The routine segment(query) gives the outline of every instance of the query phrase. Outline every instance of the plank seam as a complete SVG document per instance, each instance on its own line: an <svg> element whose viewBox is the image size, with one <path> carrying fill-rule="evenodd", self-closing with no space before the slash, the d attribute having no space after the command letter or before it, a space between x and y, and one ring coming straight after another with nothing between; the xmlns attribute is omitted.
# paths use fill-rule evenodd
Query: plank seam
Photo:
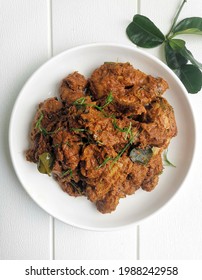
<svg viewBox="0 0 202 280"><path fill-rule="evenodd" d="M139 260L140 260L140 227L141 226L137 225L136 232L137 237L136 240L136 259ZM141 0L137 0L137 13L140 14L141 14Z"/></svg>
<svg viewBox="0 0 202 280"><path fill-rule="evenodd" d="M141 226L137 225L136 234L137 238L136 239L136 244L137 242L136 247L136 259L139 260L140 260L140 227Z"/></svg>
<svg viewBox="0 0 202 280"><path fill-rule="evenodd" d="M50 217L50 260L55 260L55 221L53 217L51 215Z"/></svg>
<svg viewBox="0 0 202 280"><path fill-rule="evenodd" d="M141 14L141 0L137 0L137 13L140 14Z"/></svg>
<svg viewBox="0 0 202 280"><path fill-rule="evenodd" d="M53 38L52 21L52 0L47 0L47 21L48 19L47 28L47 40L48 44L47 48L48 52L48 59L50 59L53 55ZM54 260L55 258L55 224L54 217L50 216L50 260Z"/></svg>
<svg viewBox="0 0 202 280"><path fill-rule="evenodd" d="M47 0L47 8L48 14L47 19L48 17L48 58L50 59L53 55L53 38L52 21L52 0Z"/></svg>

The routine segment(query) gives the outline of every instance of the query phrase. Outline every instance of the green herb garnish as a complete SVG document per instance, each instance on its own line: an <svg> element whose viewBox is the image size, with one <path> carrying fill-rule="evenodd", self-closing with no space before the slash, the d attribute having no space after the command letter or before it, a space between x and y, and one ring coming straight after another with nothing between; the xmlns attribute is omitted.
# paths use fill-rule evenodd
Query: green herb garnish
<svg viewBox="0 0 202 280"><path fill-rule="evenodd" d="M98 169L106 165L108 161L113 160L113 158L109 157L108 157L96 168Z"/></svg>
<svg viewBox="0 0 202 280"><path fill-rule="evenodd" d="M41 112L40 116L36 123L35 128L38 128L41 132L41 123L44 116L42 112Z"/></svg>
<svg viewBox="0 0 202 280"><path fill-rule="evenodd" d="M180 79L183 83L189 93L196 93L201 90L202 86L202 73L200 69L202 69L202 64L195 59L190 51L186 48L186 44L184 40L178 39L173 38L177 36L183 34L189 34L202 35L202 17L193 17L187 18L177 23L178 18L181 11L183 7L187 0L183 0L183 1L173 21L173 23L167 35L165 36L150 19L144 16L137 14L133 17L133 21L127 26L126 32L129 38L132 42L138 46L145 48L152 48L164 44L165 57L167 64L175 73Z"/></svg>
<svg viewBox="0 0 202 280"><path fill-rule="evenodd" d="M67 141L64 143L58 143L54 145L51 146L54 148L61 147L63 145L68 145L66 146L71 147L70 143Z"/></svg>
<svg viewBox="0 0 202 280"><path fill-rule="evenodd" d="M85 103L86 99L85 97L82 97L78 99L74 102L73 101L73 105L77 106L75 107L80 107L90 105L90 104Z"/></svg>
<svg viewBox="0 0 202 280"><path fill-rule="evenodd" d="M112 167L121 157L125 151L129 148L132 143L132 141L129 141L121 151L119 151L118 155L114 158L112 163L111 166Z"/></svg>
<svg viewBox="0 0 202 280"><path fill-rule="evenodd" d="M82 191L81 190L73 180L72 180L69 182L72 187L81 195L82 195Z"/></svg>
<svg viewBox="0 0 202 280"><path fill-rule="evenodd" d="M110 62L107 61L103 63L106 64L116 64L116 62L112 62L108 61Z"/></svg>
<svg viewBox="0 0 202 280"><path fill-rule="evenodd" d="M61 146L61 142L60 144L58 143L54 145L51 146L54 148L60 147Z"/></svg>
<svg viewBox="0 0 202 280"><path fill-rule="evenodd" d="M140 164L146 165L148 163L151 158L153 154L152 148L150 147L149 147L145 149L135 148L132 149L129 156L132 161Z"/></svg>
<svg viewBox="0 0 202 280"><path fill-rule="evenodd" d="M133 143L136 137L138 137L139 133L138 131L135 136L134 136L132 132L132 128L131 121L129 127L123 128L123 129L119 127L116 123L115 121L114 124L119 131L127 133L126 134L126 140L129 134L129 139L124 148L120 150L115 158L107 157L97 168L97 169L102 167L107 164L107 162L111 160L112 162L110 166L111 169L115 163L119 160L124 153Z"/></svg>
<svg viewBox="0 0 202 280"><path fill-rule="evenodd" d="M85 132L87 130L83 128L72 128L69 130L76 132Z"/></svg>
<svg viewBox="0 0 202 280"><path fill-rule="evenodd" d="M112 92L111 90L105 101L105 104L101 107L102 109L109 105L113 100L113 97Z"/></svg>
<svg viewBox="0 0 202 280"><path fill-rule="evenodd" d="M130 134L130 138L129 140L122 150L119 151L118 155L114 158L112 163L111 166L112 167L121 157L128 148L133 144L135 137L132 132L132 130Z"/></svg>
<svg viewBox="0 0 202 280"><path fill-rule="evenodd" d="M128 128L127 126L125 133L126 133L125 138L126 139L129 137L127 136L131 137L132 135L132 126L131 121Z"/></svg>
<svg viewBox="0 0 202 280"><path fill-rule="evenodd" d="M98 140L95 142L100 145L104 145L104 143Z"/></svg>
<svg viewBox="0 0 202 280"><path fill-rule="evenodd" d="M61 128L56 129L58 130L52 131L47 131L42 125L42 121L44 117L44 114L41 112L40 116L36 123L35 128L36 128L45 136L53 134L59 131Z"/></svg>
<svg viewBox="0 0 202 280"><path fill-rule="evenodd" d="M44 117L43 113L41 112L40 116L36 123L35 128L37 128L44 136L48 135L48 133L46 129L42 126L42 121Z"/></svg>
<svg viewBox="0 0 202 280"><path fill-rule="evenodd" d="M81 106L90 106L97 109L97 110L101 111L113 101L113 96L111 90L109 94L106 98L105 102L103 106L94 105L94 104L85 103L86 99L85 97L82 97L76 100L73 104L74 105L78 107Z"/></svg>
<svg viewBox="0 0 202 280"><path fill-rule="evenodd" d="M168 166L175 167L177 166L170 162L170 160L168 158L168 149L164 151L163 154L163 161L165 166Z"/></svg>
<svg viewBox="0 0 202 280"><path fill-rule="evenodd" d="M39 172L45 174L49 175L50 177L52 168L53 161L53 157L50 153L46 152L42 153L44 154L39 155L39 161L37 167Z"/></svg>
<svg viewBox="0 0 202 280"><path fill-rule="evenodd" d="M69 147L71 147L70 143L69 143L67 140L64 144L68 146Z"/></svg>
<svg viewBox="0 0 202 280"><path fill-rule="evenodd" d="M126 132L127 128L121 128L117 125L116 118L115 120L114 118L113 123L114 128L121 132Z"/></svg>
<svg viewBox="0 0 202 280"><path fill-rule="evenodd" d="M63 177L67 175L70 175L71 178L73 176L73 172L71 168L66 169L68 170L62 172L61 176Z"/></svg>
<svg viewBox="0 0 202 280"><path fill-rule="evenodd" d="M117 125L116 120L115 118L113 121L113 124L114 128L121 132L122 132L126 133L125 138L126 140L128 137L129 135L131 138L132 134L132 126L131 121L128 127L121 128Z"/></svg>
<svg viewBox="0 0 202 280"><path fill-rule="evenodd" d="M85 104L86 98L84 97L82 97L78 99L72 104L77 105L81 105Z"/></svg>

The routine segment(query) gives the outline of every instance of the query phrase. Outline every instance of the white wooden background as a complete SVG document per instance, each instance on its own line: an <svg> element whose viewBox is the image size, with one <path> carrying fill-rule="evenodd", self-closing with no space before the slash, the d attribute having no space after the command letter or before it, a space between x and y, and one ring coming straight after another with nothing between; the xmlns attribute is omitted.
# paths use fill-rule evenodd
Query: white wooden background
<svg viewBox="0 0 202 280"><path fill-rule="evenodd" d="M53 56L64 50L82 44L96 42L111 42L132 45L125 35L125 29L135 13L140 13L149 17L166 33L170 27L171 21L181 0L25 0L0 0L0 134L1 138L0 143L0 259L184 259L202 259L202 150L201 146L202 140L201 108L202 104L202 92L195 95L189 95L189 99L193 107L198 134L198 141L195 161L191 172L180 193L162 212L138 226L134 226L126 230L111 232L94 232L77 229L52 218L35 204L21 186L14 172L10 158L8 144L8 130L10 114L16 98L23 85L31 74L43 63ZM188 0L180 18L195 16L202 16L202 0ZM202 37L187 36L188 45L197 59L202 62ZM147 51L162 59L163 59L162 51L158 48Z"/></svg>

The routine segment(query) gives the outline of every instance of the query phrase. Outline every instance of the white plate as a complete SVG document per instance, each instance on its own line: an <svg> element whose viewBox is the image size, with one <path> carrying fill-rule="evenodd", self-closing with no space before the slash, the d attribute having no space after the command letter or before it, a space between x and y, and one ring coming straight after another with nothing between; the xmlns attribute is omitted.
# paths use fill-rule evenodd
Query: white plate
<svg viewBox="0 0 202 280"><path fill-rule="evenodd" d="M9 141L11 157L15 171L22 185L36 203L53 216L71 225L86 229L97 230L107 230L118 229L141 221L155 213L165 205L177 192L185 179L192 162L195 144L195 128L192 111L187 98L188 94L179 80L171 70L163 63L154 57L138 49L126 46L110 44L92 44L70 49L58 55L47 62L36 71L27 82L19 94L12 113L9 131ZM172 162L176 163L177 168L166 167L155 190L149 193L138 189L135 195L128 196L127 198L121 199L116 211L110 214L102 214L98 212L93 204L84 197L75 198L70 196L63 192L55 181L51 178L38 172L35 164L26 161L25 156L25 152L29 144L28 134L30 130L31 123L38 104L48 97L57 95L60 82L65 76L74 71L78 71L86 76L90 76L91 72L106 61L130 62L134 67L154 76L161 76L169 83L169 89L165 95L167 99L174 108L178 129L178 135L171 142L169 149L169 156Z"/></svg>

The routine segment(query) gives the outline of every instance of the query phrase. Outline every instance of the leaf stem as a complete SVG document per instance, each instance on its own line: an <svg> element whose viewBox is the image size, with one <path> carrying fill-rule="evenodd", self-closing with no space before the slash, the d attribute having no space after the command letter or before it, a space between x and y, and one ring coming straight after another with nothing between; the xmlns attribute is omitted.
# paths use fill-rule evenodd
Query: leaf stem
<svg viewBox="0 0 202 280"><path fill-rule="evenodd" d="M183 1L175 17L173 21L173 23L167 35L166 36L167 39L171 33L172 35L172 33L177 21L181 11L184 5L188 0L183 0Z"/></svg>

